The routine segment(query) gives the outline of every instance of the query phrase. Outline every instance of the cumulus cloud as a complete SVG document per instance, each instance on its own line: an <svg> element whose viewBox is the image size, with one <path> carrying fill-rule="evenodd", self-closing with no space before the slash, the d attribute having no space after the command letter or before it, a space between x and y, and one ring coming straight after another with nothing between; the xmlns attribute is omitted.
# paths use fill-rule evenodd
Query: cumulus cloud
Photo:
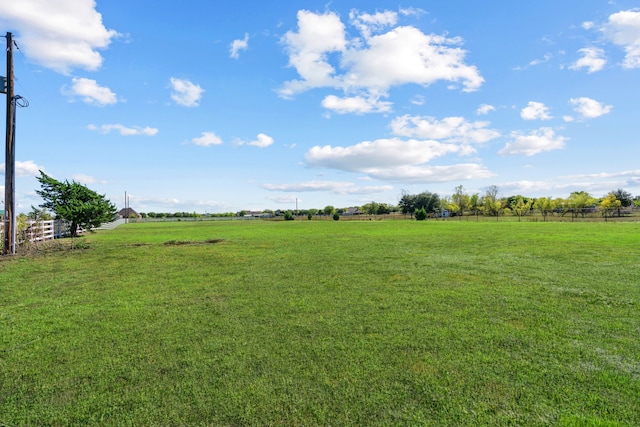
<svg viewBox="0 0 640 427"><path fill-rule="evenodd" d="M294 192L317 192L322 191L331 192L337 194L373 194L388 191L393 189L393 187L389 185L379 186L368 186L360 187L350 182L322 181L310 181L308 182L290 184L263 184L262 188L271 191Z"/></svg>
<svg viewBox="0 0 640 427"><path fill-rule="evenodd" d="M484 81L475 66L470 66L464 63L465 51L459 48L463 41L459 38L449 38L442 36L424 34L415 27L397 27L386 33L370 37L363 48L353 48L346 51L343 56L343 63L348 71L342 79L348 88L362 88L372 91L385 91L392 86L413 83L427 86L440 80L451 82L462 82L465 91L473 91L478 89Z"/></svg>
<svg viewBox="0 0 640 427"><path fill-rule="evenodd" d="M534 131L528 134L520 132L512 132L511 137L513 141L506 144L498 153L501 155L519 155L532 156L543 152L556 150L564 148L565 143L568 138L555 135L554 129L545 127Z"/></svg>
<svg viewBox="0 0 640 427"><path fill-rule="evenodd" d="M352 9L349 15L351 25L357 28L365 38L369 38L372 33L377 33L388 27L393 26L397 23L398 17L398 13L391 11L377 12L374 14L362 13L355 9Z"/></svg>
<svg viewBox="0 0 640 427"><path fill-rule="evenodd" d="M479 115L485 115L492 111L494 111L496 110L494 106L487 104L483 104L477 109L476 114Z"/></svg>
<svg viewBox="0 0 640 427"><path fill-rule="evenodd" d="M362 114L376 112L389 112L391 109L391 103L379 100L379 98L373 97L365 98L360 96L340 98L334 95L329 95L322 100L322 107L340 114L351 113Z"/></svg>
<svg viewBox="0 0 640 427"><path fill-rule="evenodd" d="M25 161L15 161L15 172L17 176L38 176L40 170L44 170L44 167L36 164L34 161L29 160Z"/></svg>
<svg viewBox="0 0 640 427"><path fill-rule="evenodd" d="M548 120L552 118L548 112L548 108L542 103L533 101L529 101L528 106L521 110L521 117L525 120Z"/></svg>
<svg viewBox="0 0 640 427"><path fill-rule="evenodd" d="M242 50L247 50L248 48L249 34L245 33L244 39L237 39L233 41L230 45L230 57L234 59L238 59L239 57L239 52Z"/></svg>
<svg viewBox="0 0 640 427"><path fill-rule="evenodd" d="M44 170L44 167L36 164L33 160L29 160L25 161L15 161L14 169L16 176L24 177L29 176L38 176L40 170ZM5 163L0 164L0 170L3 176L5 173Z"/></svg>
<svg viewBox="0 0 640 427"><path fill-rule="evenodd" d="M607 61L604 57L604 50L600 48L594 47L586 47L588 48L583 48L578 51L583 56L568 68L578 70L586 68L588 73L591 73L599 71L603 69L607 62Z"/></svg>
<svg viewBox="0 0 640 427"><path fill-rule="evenodd" d="M300 93L316 88L332 88L343 91L348 95L344 98L325 98L325 107L340 105L339 111L356 113L388 111L389 103L372 103L371 101L386 97L391 87L406 84L418 84L426 86L439 81L461 84L464 91L477 90L484 81L476 67L465 63L466 52L460 46L463 40L432 34L428 35L411 26L396 26L398 15L394 12L361 13L355 10L350 13L350 24L360 32L361 37L349 38L345 25L337 14L330 12L320 14L301 9L298 13L298 29L285 34L282 41L289 56L289 65L296 70L300 78L285 82L279 92L280 96L290 98ZM348 103L357 103L357 106L343 106Z"/></svg>
<svg viewBox="0 0 640 427"><path fill-rule="evenodd" d="M63 88L62 92L72 98L80 97L84 103L100 106L110 105L117 103L117 99L116 94L107 87L101 86L94 80L85 78L72 78L72 84L70 88Z"/></svg>
<svg viewBox="0 0 640 427"><path fill-rule="evenodd" d="M500 136L499 132L488 128L489 122L480 121L472 122L468 122L462 117L447 117L441 120L436 119L428 116L416 116L404 115L393 120L391 124L392 131L395 135L415 138L443 140L449 142L474 143L485 143Z"/></svg>
<svg viewBox="0 0 640 427"><path fill-rule="evenodd" d="M469 122L461 117L450 117L440 120L427 116L416 116L404 115L393 120L391 124L392 131L397 137L362 142L351 146L314 146L305 153L305 162L311 167L327 168L348 172L364 174L368 179L408 182L447 182L452 180L483 179L494 175L478 162L432 166L427 164L431 161L451 155L466 156L476 151L470 144L481 144L500 136L499 132L488 128L488 122Z"/></svg>
<svg viewBox="0 0 640 427"><path fill-rule="evenodd" d="M373 168L368 171L369 176L375 179L406 182L425 183L458 182L465 180L484 179L496 176L482 165L475 163L459 164L442 166L423 166L407 165L397 168Z"/></svg>
<svg viewBox="0 0 640 427"><path fill-rule="evenodd" d="M593 99L586 97L581 97L579 98L572 98L569 102L574 106L574 110L584 118L589 119L596 118L609 113L613 107L609 105L604 105L597 101Z"/></svg>
<svg viewBox="0 0 640 427"><path fill-rule="evenodd" d="M236 141L236 145L244 145L253 146L261 148L265 148L268 147L274 143L274 139L271 137L263 133L260 133L255 140L247 141L240 140Z"/></svg>
<svg viewBox="0 0 640 427"><path fill-rule="evenodd" d="M152 136L156 135L160 131L156 128L146 127L140 127L136 126L132 127L128 127L121 124L106 124L98 126L92 124L88 126L88 129L94 131L98 131L104 134L107 134L113 131L119 132L123 136Z"/></svg>
<svg viewBox="0 0 640 427"><path fill-rule="evenodd" d="M72 180L85 185L92 184L96 183L96 179L92 176L91 176L84 174L76 174L72 175Z"/></svg>
<svg viewBox="0 0 640 427"><path fill-rule="evenodd" d="M603 25L601 29L607 39L616 45L621 47L625 50L626 54L623 64L623 68L640 68L640 11L636 10L627 10L615 13L609 16L608 22Z"/></svg>
<svg viewBox="0 0 640 427"><path fill-rule="evenodd" d="M118 34L115 30L108 29L103 25L102 16L96 9L95 0L22 0L0 2L0 25L17 30L21 50L30 59L43 66L67 75L74 68L82 68L88 70L98 70L104 60L98 50L105 49Z"/></svg>
<svg viewBox="0 0 640 427"><path fill-rule="evenodd" d="M345 27L338 15L332 12L327 12L323 14L318 14L305 10L301 10L297 12L298 26L298 32L288 31L282 39L289 57L289 65L296 69L302 80L287 81L280 91L280 95L286 98L291 97L306 90L318 87L333 87L340 86L339 80L333 76L335 69L328 63L328 53L345 51L347 45Z"/></svg>
<svg viewBox="0 0 640 427"><path fill-rule="evenodd" d="M222 139L213 132L202 132L201 136L192 139L191 142L196 145L202 146L219 145L223 144Z"/></svg>
<svg viewBox="0 0 640 427"><path fill-rule="evenodd" d="M453 144L446 144L435 141L422 141L413 139L407 141L397 138L391 139L381 139L374 141L366 141L349 147L317 146L312 147L305 155L305 159L308 164L315 167L323 167L353 172L366 172L372 168L385 167L395 167L416 164L421 164L450 153L455 153L459 151L459 147Z"/></svg>
<svg viewBox="0 0 640 427"><path fill-rule="evenodd" d="M198 85L186 79L182 79L171 77L170 82L172 91L171 98L179 105L187 107L194 107L198 106L204 90Z"/></svg>

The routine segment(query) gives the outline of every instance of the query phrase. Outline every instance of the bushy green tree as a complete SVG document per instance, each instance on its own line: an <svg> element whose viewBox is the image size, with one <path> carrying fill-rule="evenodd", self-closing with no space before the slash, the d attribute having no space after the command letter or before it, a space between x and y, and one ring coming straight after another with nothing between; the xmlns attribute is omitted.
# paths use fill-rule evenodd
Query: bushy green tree
<svg viewBox="0 0 640 427"><path fill-rule="evenodd" d="M426 208L419 208L414 213L416 220L421 221L426 219L428 215L426 210L424 209Z"/></svg>
<svg viewBox="0 0 640 427"><path fill-rule="evenodd" d="M454 209L449 209L461 216L464 215L464 211L469 207L470 203L470 196L464 193L464 187L461 185L455 187L454 191L455 191L451 198L452 203L451 204Z"/></svg>
<svg viewBox="0 0 640 427"><path fill-rule="evenodd" d="M620 201L621 207L627 207L632 205L633 203L633 198L631 194L621 188L618 188L618 189L609 193L609 194L613 194L616 198L616 199Z"/></svg>
<svg viewBox="0 0 640 427"><path fill-rule="evenodd" d="M541 197L536 199L533 205L534 208L539 210L545 221L548 214L553 214L553 212L557 207L557 201L549 197Z"/></svg>
<svg viewBox="0 0 640 427"><path fill-rule="evenodd" d="M402 196L398 204L403 214L409 213L413 213L422 208L428 213L435 213L439 211L441 207L441 202L438 194L427 191L414 195L409 194L403 191Z"/></svg>
<svg viewBox="0 0 640 427"><path fill-rule="evenodd" d="M112 221L116 214L116 207L104 196L75 181L70 182L66 180L62 182L54 179L40 170L40 176L37 178L41 185L42 189L35 192L45 201L39 206L53 212L58 218L71 222L70 233L72 238L76 236L79 226L87 230L98 227L103 223Z"/></svg>
<svg viewBox="0 0 640 427"><path fill-rule="evenodd" d="M326 215L330 215L334 214L336 210L334 206L330 205L328 205L321 211Z"/></svg>
<svg viewBox="0 0 640 427"><path fill-rule="evenodd" d="M509 202L508 206L513 213L517 215L519 222L522 216L528 215L533 207L533 200L522 196L516 196L512 198L508 198Z"/></svg>

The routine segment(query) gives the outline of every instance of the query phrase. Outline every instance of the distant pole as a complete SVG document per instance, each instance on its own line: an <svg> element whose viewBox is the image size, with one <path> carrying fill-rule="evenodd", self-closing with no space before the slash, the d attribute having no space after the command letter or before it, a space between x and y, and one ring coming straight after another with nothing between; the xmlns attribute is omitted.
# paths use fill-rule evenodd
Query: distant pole
<svg viewBox="0 0 640 427"><path fill-rule="evenodd" d="M127 193L125 190L124 201L124 207L125 219L125 223L128 223L128 200Z"/></svg>
<svg viewBox="0 0 640 427"><path fill-rule="evenodd" d="M15 107L14 100L13 50L12 32L7 32L6 36L7 42L7 65L6 88L6 122L5 169L5 206L4 229L4 239L3 254L15 254L15 203L14 199L15 187L15 158L14 135L14 121L15 117L14 112Z"/></svg>

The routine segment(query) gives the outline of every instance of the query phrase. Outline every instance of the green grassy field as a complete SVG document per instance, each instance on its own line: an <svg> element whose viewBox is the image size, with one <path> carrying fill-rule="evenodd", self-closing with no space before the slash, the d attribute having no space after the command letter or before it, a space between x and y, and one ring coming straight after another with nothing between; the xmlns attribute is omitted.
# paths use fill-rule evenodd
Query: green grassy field
<svg viewBox="0 0 640 427"><path fill-rule="evenodd" d="M435 221L357 221L210 222L130 224L79 239L73 251L65 241L31 256L0 260L0 426L132 425L247 426L383 425L474 426L480 425L549 426L640 426L640 223L562 223Z"/></svg>

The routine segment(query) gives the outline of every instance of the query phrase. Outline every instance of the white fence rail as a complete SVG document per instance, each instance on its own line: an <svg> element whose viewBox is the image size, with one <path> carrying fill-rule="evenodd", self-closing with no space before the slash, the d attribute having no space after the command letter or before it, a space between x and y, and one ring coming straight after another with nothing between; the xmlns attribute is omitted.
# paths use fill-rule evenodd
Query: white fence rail
<svg viewBox="0 0 640 427"><path fill-rule="evenodd" d="M67 221L57 220L35 221L29 220L24 227L18 227L16 238L16 243L19 244L26 242L39 242L69 236L71 228L71 223ZM4 223L0 220L0 236L4 239ZM79 227L76 233L80 234L84 231Z"/></svg>

